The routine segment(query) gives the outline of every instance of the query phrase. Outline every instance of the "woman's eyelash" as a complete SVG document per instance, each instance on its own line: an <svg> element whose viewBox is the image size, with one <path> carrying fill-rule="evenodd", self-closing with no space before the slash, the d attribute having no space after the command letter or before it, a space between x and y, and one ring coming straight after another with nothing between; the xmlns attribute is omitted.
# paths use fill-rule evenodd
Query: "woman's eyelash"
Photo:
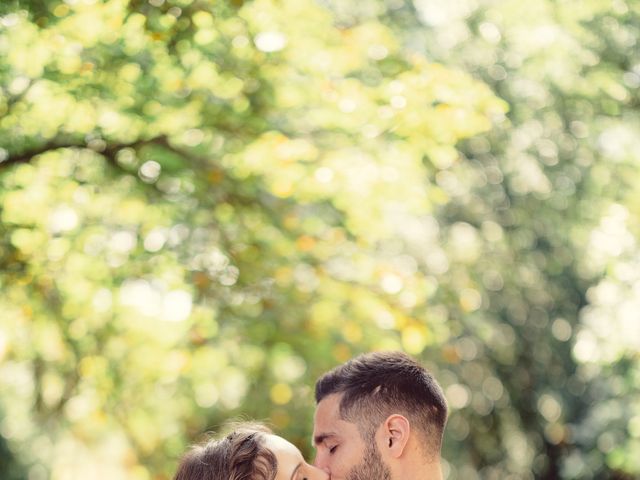
<svg viewBox="0 0 640 480"><path fill-rule="evenodd" d="M329 452L332 453L337 449L337 445L329 448Z"/></svg>

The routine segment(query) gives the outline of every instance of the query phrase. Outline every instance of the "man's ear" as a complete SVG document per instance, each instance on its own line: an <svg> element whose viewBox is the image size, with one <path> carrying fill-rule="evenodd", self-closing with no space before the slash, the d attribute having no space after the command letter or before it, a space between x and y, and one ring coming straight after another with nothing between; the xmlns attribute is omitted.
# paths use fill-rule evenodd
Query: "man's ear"
<svg viewBox="0 0 640 480"><path fill-rule="evenodd" d="M399 414L390 415L383 423L381 435L381 439L383 443L381 447L384 448L389 455L395 458L399 458L403 453L408 442L411 431L410 423L407 418Z"/></svg>

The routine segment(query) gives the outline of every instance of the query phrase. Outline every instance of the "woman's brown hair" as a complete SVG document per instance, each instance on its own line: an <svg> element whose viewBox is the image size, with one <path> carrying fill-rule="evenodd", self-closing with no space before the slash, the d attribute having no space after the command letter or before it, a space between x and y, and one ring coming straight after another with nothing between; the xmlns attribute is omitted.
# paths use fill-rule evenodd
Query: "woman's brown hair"
<svg viewBox="0 0 640 480"><path fill-rule="evenodd" d="M273 452L264 446L265 435L272 433L269 429L261 424L251 423L236 424L232 432L222 438L209 440L204 443L192 447L182 458L173 480L273 480L277 472L277 460Z"/></svg>

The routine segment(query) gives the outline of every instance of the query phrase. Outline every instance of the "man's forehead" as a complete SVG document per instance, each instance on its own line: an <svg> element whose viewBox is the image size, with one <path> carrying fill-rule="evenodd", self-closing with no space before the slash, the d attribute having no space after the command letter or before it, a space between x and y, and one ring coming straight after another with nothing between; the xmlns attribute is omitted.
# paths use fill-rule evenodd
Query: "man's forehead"
<svg viewBox="0 0 640 480"><path fill-rule="evenodd" d="M316 406L315 417L316 425L318 422L333 421L340 419L340 402L342 398L342 394L331 394L322 399Z"/></svg>
<svg viewBox="0 0 640 480"><path fill-rule="evenodd" d="M343 394L333 394L326 397L317 405L314 420L313 442L317 445L328 439L336 437L347 436L353 435L353 431L357 428L354 424L341 418L340 413L340 401Z"/></svg>

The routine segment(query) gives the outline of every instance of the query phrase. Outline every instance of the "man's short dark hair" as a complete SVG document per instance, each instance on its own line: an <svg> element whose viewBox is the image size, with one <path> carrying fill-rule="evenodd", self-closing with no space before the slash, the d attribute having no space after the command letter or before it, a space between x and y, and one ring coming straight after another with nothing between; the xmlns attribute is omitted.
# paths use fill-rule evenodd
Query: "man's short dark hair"
<svg viewBox="0 0 640 480"><path fill-rule="evenodd" d="M330 394L343 394L340 403L340 415L342 419L356 424L364 440L371 441L382 422L392 414L401 414L408 418L412 426L423 434L427 455L432 456L439 455L442 443L442 438L447 419L447 404L441 388L431 374L413 359L402 352L376 352L361 355L352 359L321 376L316 383L315 398L317 404Z"/></svg>

